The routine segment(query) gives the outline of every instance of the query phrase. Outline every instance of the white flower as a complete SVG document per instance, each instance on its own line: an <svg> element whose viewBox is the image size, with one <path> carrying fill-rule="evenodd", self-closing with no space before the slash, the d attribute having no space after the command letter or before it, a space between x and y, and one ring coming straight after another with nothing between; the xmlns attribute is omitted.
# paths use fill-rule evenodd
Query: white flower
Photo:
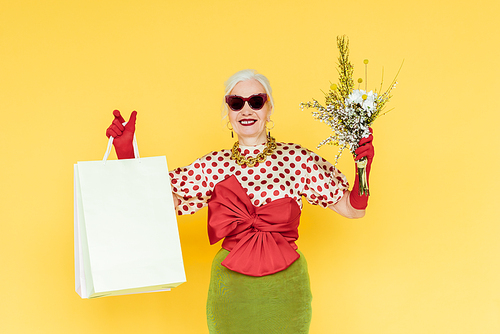
<svg viewBox="0 0 500 334"><path fill-rule="evenodd" d="M377 95L377 94L372 91L371 91L367 93L366 91L362 90L353 90L353 91L348 97L346 100L346 104L359 104L364 110L368 111L369 115L374 111L376 107L375 102ZM364 100L363 96L365 96Z"/></svg>
<svg viewBox="0 0 500 334"><path fill-rule="evenodd" d="M362 95L366 93L362 90L353 90L353 92L347 97L346 102L348 104L355 103L355 104L359 103L360 104L363 102Z"/></svg>

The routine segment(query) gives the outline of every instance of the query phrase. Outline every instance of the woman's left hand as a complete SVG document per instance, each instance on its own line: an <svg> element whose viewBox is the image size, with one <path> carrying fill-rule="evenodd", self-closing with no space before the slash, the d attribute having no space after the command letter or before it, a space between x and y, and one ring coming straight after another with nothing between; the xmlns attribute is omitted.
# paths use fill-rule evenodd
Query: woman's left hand
<svg viewBox="0 0 500 334"><path fill-rule="evenodd" d="M355 155L354 158L356 162L362 159L366 157L367 163L365 167L366 177L367 186L369 186L369 178L371 166L373 160L374 154L374 148L372 143L373 139L373 130L370 128L371 133L369 137L360 139L359 146L355 151ZM359 195L359 178L356 172L355 178L355 182L353 187L350 193L349 202L352 207L357 210L364 210L367 206L369 194Z"/></svg>
<svg viewBox="0 0 500 334"><path fill-rule="evenodd" d="M357 161L364 157L366 157L368 161L368 163L370 166L374 156L374 148L372 143L373 139L373 131L370 127L370 136L366 138L362 138L359 143L359 147L355 150L355 153L354 160Z"/></svg>

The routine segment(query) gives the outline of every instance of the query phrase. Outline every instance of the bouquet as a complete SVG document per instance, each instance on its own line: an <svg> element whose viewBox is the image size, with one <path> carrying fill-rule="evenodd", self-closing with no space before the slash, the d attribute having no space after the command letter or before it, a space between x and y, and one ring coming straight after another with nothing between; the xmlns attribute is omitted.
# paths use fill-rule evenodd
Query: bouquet
<svg viewBox="0 0 500 334"><path fill-rule="evenodd" d="M349 60L349 42L347 36L338 36L337 41L337 46L339 50L338 66L339 80L338 84L332 84L329 91L325 95L325 106L321 105L316 99L311 102L301 103L301 108L313 108L317 110L312 112L313 117L329 126L334 133L319 144L318 148L326 144L340 146L340 150L336 157L335 166L344 149L349 148L354 155L360 140L370 135L370 126L379 116L384 115L382 111L391 97L391 91L395 88L397 83L395 78L388 89L383 93L375 91L367 91L366 85L368 60L364 59L365 69L365 90L359 89L362 79L358 79L358 89L354 89L353 72L353 66ZM360 188L359 186L360 195L369 194L365 168L368 161L364 158L356 162Z"/></svg>

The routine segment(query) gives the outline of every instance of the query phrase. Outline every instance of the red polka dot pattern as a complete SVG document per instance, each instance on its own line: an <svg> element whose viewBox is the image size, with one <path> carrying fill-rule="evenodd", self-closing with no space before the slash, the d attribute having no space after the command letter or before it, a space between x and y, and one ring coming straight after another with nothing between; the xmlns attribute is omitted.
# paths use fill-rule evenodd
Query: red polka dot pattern
<svg viewBox="0 0 500 334"><path fill-rule="evenodd" d="M265 205L274 200L286 197L292 197L302 209L302 196L311 204L326 207L338 202L348 188L348 184L344 175L323 158L299 145L293 144L277 143L277 150L263 163L258 163L252 167L237 165L230 157L230 150L212 152L198 159L189 166L178 168L169 172L172 186L172 191L180 197L181 203L178 207L178 214L191 214L206 206L215 184L234 174L249 196L255 206ZM254 156L263 150L264 145L240 148L240 152L245 156Z"/></svg>

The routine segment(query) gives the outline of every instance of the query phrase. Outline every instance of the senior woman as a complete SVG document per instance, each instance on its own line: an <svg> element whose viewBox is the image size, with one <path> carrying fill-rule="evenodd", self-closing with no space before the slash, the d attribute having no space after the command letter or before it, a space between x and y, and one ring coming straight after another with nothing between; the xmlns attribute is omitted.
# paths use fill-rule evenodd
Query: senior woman
<svg viewBox="0 0 500 334"><path fill-rule="evenodd" d="M364 216L368 195L359 196L357 177L351 192L344 175L323 158L297 144L276 142L267 131L266 124L270 122L274 104L268 78L251 70L243 70L230 77L226 83L224 102L230 130L235 132L238 139L231 150L227 149L212 152L198 159L188 166L170 171L170 177L178 214L191 214L208 205L208 232L211 245L223 239L222 247L213 260L207 305L207 320L210 333L308 333L311 317L311 294L306 260L295 244L302 206L302 197L312 204L331 209L345 217L359 218ZM119 158L133 158L132 140L135 124L136 112L132 113L129 123L123 128L121 114L115 110L115 119L106 134L115 137L115 148ZM367 172L368 177L374 153L371 136L360 143L360 147L356 152L356 160L367 157L368 161Z"/></svg>

